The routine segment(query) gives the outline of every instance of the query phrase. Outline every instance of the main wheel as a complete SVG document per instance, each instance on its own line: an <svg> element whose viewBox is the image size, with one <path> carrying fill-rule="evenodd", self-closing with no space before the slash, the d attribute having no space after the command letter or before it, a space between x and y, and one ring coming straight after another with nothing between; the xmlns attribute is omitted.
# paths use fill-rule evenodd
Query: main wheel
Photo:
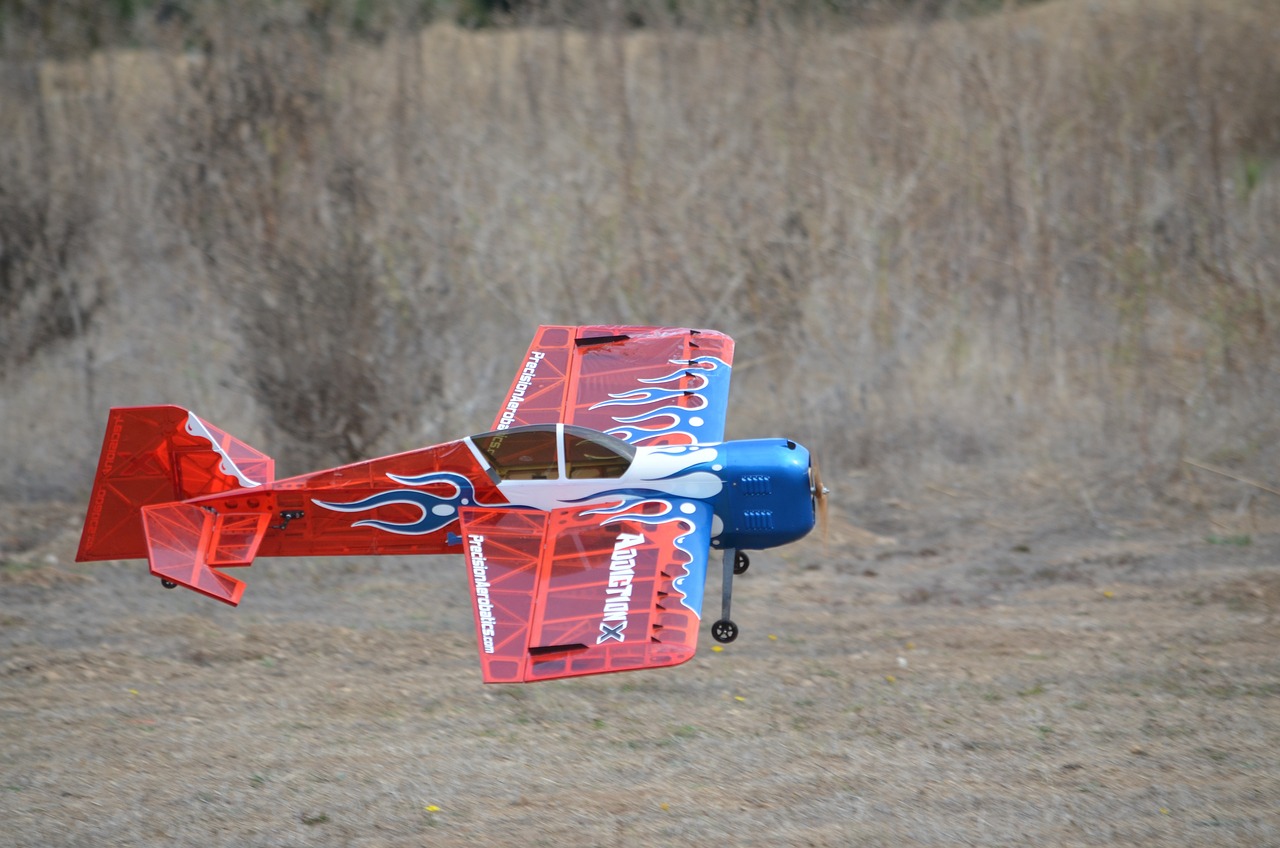
<svg viewBox="0 0 1280 848"><path fill-rule="evenodd" d="M732 620L723 619L714 623L711 630L713 638L718 642L723 643L729 643L734 641L737 637L739 633L739 628Z"/></svg>
<svg viewBox="0 0 1280 848"><path fill-rule="evenodd" d="M733 570L735 575L740 575L746 572L750 565L750 561L748 555L743 551L738 550L735 555Z"/></svg>

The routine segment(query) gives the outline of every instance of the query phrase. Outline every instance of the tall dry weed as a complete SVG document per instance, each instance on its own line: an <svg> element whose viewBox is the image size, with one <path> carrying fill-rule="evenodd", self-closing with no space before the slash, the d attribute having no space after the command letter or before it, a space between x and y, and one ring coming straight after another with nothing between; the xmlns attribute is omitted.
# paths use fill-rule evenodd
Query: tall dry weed
<svg viewBox="0 0 1280 848"><path fill-rule="evenodd" d="M185 375L148 378L233 429L264 426L287 471L483 429L536 322L675 323L723 328L739 338L731 436L786 432L808 442L832 465L911 476L958 465L1098 462L1160 486L1187 452L1273 461L1277 433L1280 176L1280 38L1263 2L1094 4L1063 0L973 21L900 24L839 31L780 14L695 32L669 21L646 30L529 28L472 33L441 26L371 46L282 29L247 34L214 20L208 50L195 58L153 56L149 132L92 191L115 199L135 231L88 247L110 273L102 295L112 317L44 350L48 369L76 345L97 349L98 408L122 396L130 321L167 321L204 340L166 364ZM8 380L7 429L33 416L34 392ZM115 100L96 103L98 121L124 120L132 94L116 89ZM62 451L84 467L97 445L77 443Z"/></svg>

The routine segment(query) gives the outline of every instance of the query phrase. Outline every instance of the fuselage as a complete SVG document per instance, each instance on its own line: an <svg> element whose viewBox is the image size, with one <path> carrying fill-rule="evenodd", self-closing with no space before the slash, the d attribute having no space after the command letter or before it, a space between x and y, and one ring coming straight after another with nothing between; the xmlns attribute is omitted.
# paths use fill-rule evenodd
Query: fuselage
<svg viewBox="0 0 1280 848"><path fill-rule="evenodd" d="M723 549L765 549L800 539L814 527L815 515L809 452L790 440L771 439L660 446L633 446L602 432L561 424L519 427L482 434L390 456L195 499L194 503L218 513L271 512L275 517L257 555L261 556L461 553L459 510L470 505L515 505L547 511L586 504L632 506L647 501L674 499L705 502L712 510L711 546Z"/></svg>

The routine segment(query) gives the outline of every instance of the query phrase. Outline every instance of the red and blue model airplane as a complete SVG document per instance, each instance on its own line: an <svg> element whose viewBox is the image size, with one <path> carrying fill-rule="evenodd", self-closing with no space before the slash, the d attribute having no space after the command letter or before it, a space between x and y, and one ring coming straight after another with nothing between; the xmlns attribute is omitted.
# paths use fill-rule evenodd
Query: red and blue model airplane
<svg viewBox="0 0 1280 848"><path fill-rule="evenodd" d="M747 570L746 550L766 549L800 539L812 529L826 493L804 447L785 439L723 441L733 349L729 336L706 330L613 326L541 326L489 433L277 481L272 459L178 406L112 408L76 561L145 558L166 587L182 585L232 605L239 604L245 585L222 570L251 564L256 557L353 555L465 554L484 681L520 682L675 665L694 656L710 550L723 551L722 613L710 630L717 641L732 642L739 630L729 617L733 575Z"/></svg>

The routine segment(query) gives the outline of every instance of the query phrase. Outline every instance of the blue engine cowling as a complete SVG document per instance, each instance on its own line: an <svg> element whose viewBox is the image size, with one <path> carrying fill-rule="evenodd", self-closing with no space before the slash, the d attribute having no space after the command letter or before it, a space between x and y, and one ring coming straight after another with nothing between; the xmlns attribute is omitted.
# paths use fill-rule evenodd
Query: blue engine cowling
<svg viewBox="0 0 1280 848"><path fill-rule="evenodd" d="M725 485L714 504L715 513L723 523L723 530L712 542L718 548L763 549L782 545L804 537L815 525L815 513L809 451L793 441L781 439L728 441L722 445L726 455L720 475Z"/></svg>

